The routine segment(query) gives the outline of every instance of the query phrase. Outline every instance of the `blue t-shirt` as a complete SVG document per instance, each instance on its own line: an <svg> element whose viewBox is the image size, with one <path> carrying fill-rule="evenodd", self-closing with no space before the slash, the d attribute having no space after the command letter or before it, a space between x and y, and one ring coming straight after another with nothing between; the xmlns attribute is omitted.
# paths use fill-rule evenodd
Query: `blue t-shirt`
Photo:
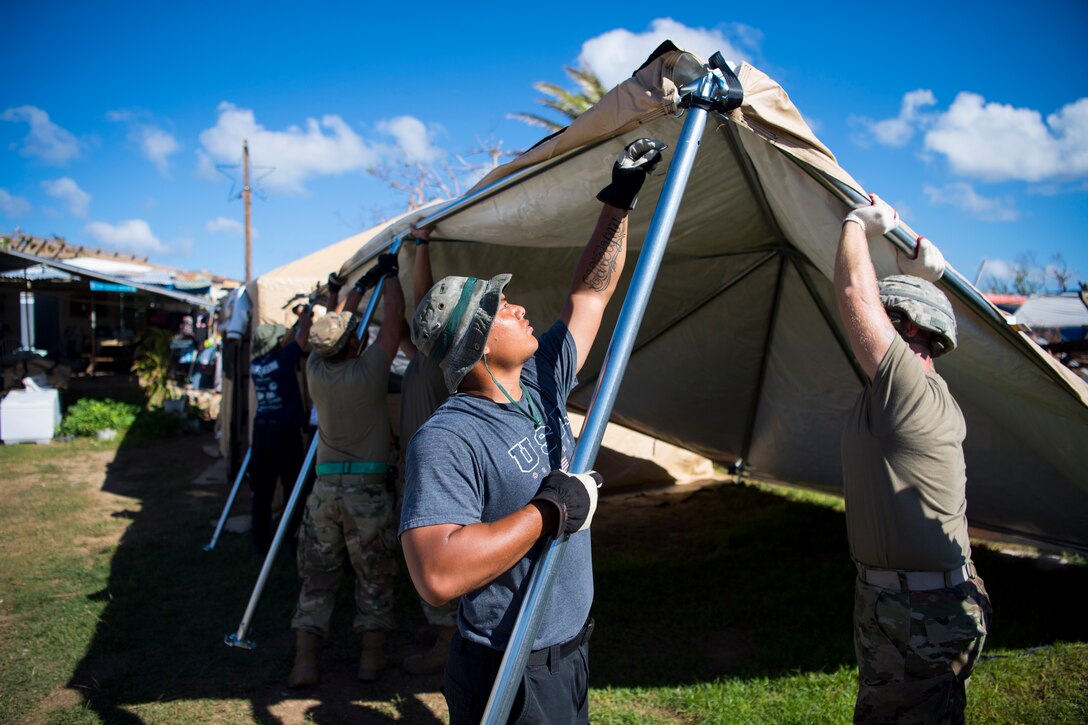
<svg viewBox="0 0 1088 725"><path fill-rule="evenodd" d="M308 417L303 407L296 369L303 352L297 342L293 340L276 351L253 359L251 363L251 376L255 390L257 407L254 419L262 422L302 427L307 424Z"/></svg>
<svg viewBox="0 0 1088 725"><path fill-rule="evenodd" d="M576 346L565 325L559 320L540 338L538 350L522 369L521 380L545 422L539 429L515 406L462 394L452 395L412 437L406 456L406 487L399 533L415 528L443 524L465 525L494 521L526 506L537 492L542 480L551 470L568 469L575 442L566 413L566 399L576 383ZM588 616L593 596L591 541L589 530L571 536L543 615L533 650L565 642L578 634ZM518 563L489 584L460 598L459 630L466 639L504 650L522 603L522 586L547 539L541 541ZM519 404L528 411L524 398Z"/></svg>

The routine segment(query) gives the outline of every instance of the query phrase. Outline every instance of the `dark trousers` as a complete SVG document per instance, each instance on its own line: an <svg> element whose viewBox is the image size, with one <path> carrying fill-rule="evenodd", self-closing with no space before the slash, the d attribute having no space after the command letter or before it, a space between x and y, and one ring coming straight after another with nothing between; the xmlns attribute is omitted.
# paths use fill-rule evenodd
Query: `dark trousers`
<svg viewBox="0 0 1088 725"><path fill-rule="evenodd" d="M570 642L532 653L518 687L509 718L509 723L536 723L543 724L588 723L588 688L589 640L593 627L592 621ZM481 720L504 653L463 639L458 632L452 640L446 666L443 690L449 709L451 725L476 724Z"/></svg>
<svg viewBox="0 0 1088 725"><path fill-rule="evenodd" d="M252 510L252 533L254 548L261 553L267 552L272 541L271 520L271 508L277 476L280 480L285 504L289 497L296 480L304 458L302 431L300 427L263 423L255 421L252 440L252 450L249 471L249 483L253 493ZM287 535L292 544L302 516L304 506L299 504L294 512Z"/></svg>

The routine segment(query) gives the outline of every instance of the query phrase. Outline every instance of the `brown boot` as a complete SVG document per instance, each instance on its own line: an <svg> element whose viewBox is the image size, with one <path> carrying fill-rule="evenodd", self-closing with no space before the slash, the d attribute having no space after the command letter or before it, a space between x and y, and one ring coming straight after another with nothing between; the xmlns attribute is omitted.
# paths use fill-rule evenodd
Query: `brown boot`
<svg viewBox="0 0 1088 725"><path fill-rule="evenodd" d="M317 684L319 680L316 662L316 655L320 639L318 635L302 630L296 630L296 652L294 664L288 679L288 685L293 688L313 686Z"/></svg>
<svg viewBox="0 0 1088 725"><path fill-rule="evenodd" d="M362 650L358 672L358 680L365 682L371 682L377 680L385 666L384 643L386 633L382 630L371 630L363 633L362 640Z"/></svg>
<svg viewBox="0 0 1088 725"><path fill-rule="evenodd" d="M439 626L434 628L436 633L436 638L431 649L424 653L407 657L403 661L404 669L410 674L416 675L435 674L443 671L446 661L450 644L454 634L458 630L453 626Z"/></svg>

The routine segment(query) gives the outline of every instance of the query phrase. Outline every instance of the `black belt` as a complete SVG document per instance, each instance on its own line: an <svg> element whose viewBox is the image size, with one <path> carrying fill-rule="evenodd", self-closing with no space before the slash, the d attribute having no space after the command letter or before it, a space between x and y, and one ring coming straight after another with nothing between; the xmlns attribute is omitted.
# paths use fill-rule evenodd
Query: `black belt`
<svg viewBox="0 0 1088 725"><path fill-rule="evenodd" d="M528 657L526 666L540 666L548 664L550 659L552 663L560 659L566 658L572 654L591 638L595 626L594 621L591 617L581 630L571 639L564 643L532 651ZM501 659L504 651L494 649L486 645L468 640L458 634L453 646L457 653L466 652L481 658L488 658Z"/></svg>

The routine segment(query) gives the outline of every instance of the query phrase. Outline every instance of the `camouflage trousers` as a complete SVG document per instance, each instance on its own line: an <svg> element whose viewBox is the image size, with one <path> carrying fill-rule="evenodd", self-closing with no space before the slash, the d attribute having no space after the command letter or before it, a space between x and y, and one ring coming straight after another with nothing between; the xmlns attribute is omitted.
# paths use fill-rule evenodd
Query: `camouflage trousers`
<svg viewBox="0 0 1088 725"><path fill-rule="evenodd" d="M354 571L356 612L353 625L356 632L393 629L394 585L397 568L392 520L394 500L383 475L332 475L318 477L306 505L297 550L297 564L302 585L291 628L327 636L334 605L336 591L343 576L346 557Z"/></svg>
<svg viewBox="0 0 1088 725"><path fill-rule="evenodd" d="M927 591L902 592L878 587L857 580L855 585L854 642L858 663L859 687L854 716L856 723L963 723L966 704L966 688L984 645L991 614L990 602L982 579L976 577L954 587Z"/></svg>

